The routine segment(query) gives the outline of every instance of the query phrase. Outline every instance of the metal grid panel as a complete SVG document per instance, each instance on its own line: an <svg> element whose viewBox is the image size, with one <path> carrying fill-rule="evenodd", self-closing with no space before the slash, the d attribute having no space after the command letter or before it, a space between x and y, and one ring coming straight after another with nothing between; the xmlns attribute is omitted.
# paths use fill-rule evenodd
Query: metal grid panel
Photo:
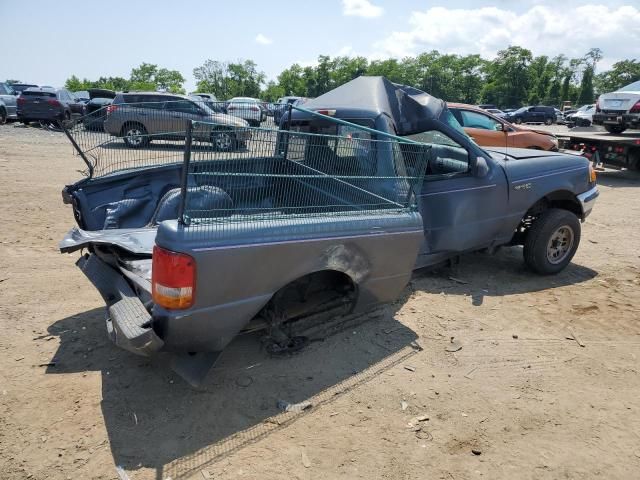
<svg viewBox="0 0 640 480"><path fill-rule="evenodd" d="M187 166L183 189L184 195L183 222L191 224L227 223L277 219L285 216L368 215L374 213L408 211L415 208L415 193L422 180L427 160L429 145L402 142L396 138L377 139L368 130L356 125L349 125L349 134L344 136L257 128L225 129L218 127L220 134L241 135L246 146L243 150L222 156L204 147L199 132L211 128L210 124L203 122L193 122L191 142L187 140Z"/></svg>

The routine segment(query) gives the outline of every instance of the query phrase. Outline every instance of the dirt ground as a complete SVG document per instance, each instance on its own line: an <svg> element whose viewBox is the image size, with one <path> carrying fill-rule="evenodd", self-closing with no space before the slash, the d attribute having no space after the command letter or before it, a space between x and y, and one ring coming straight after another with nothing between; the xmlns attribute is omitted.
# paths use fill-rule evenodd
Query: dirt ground
<svg viewBox="0 0 640 480"><path fill-rule="evenodd" d="M74 223L70 207L62 204L60 192L65 183L77 181L82 164L63 135L12 124L0 126L0 183L4 208L0 209L0 440L1 479L117 479L116 464L122 467L130 479L308 479L312 478L415 479L632 479L640 476L640 211L640 176L614 170L599 175L601 194L593 214L583 226L583 241L572 265L556 277L538 277L524 269L519 248L465 256L457 271L416 272L402 299L384 307L384 313L312 344L302 353L286 359L269 359L255 334L241 337L230 346L200 391L189 387L159 359L150 361L114 347L106 337L101 297L74 265L77 255L61 255L56 244ZM278 413L277 400L312 402L312 407L300 413ZM463 345L459 352L446 352L451 336Z"/></svg>

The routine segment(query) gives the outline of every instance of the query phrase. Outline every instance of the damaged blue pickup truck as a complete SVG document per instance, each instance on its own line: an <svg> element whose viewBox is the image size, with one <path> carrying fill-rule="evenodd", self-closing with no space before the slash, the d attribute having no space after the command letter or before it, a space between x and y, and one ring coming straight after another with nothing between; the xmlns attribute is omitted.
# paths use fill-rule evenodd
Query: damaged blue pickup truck
<svg viewBox="0 0 640 480"><path fill-rule="evenodd" d="M593 169L585 158L556 153L514 149L504 153L479 148L462 130L444 102L411 87L396 85L381 77L360 77L283 115L279 128L231 127L206 120L185 119L183 131L125 144L121 136L83 130L82 121L67 126L65 131L87 165L87 177L63 190L63 200L72 205L77 224L60 243L61 252L88 250L76 263L105 298L107 330L116 344L134 353L173 352L176 370L195 384L191 369L207 370L227 344L241 331L266 328L276 348L287 348L293 342L282 326L324 311L336 315L365 310L398 297L416 268L437 264L468 251L522 244L526 264L537 274L555 274L567 266L579 246L580 224L590 212L598 195ZM219 152L209 139L240 129L247 142L242 150ZM139 126L121 134L146 135ZM134 150L125 145L144 145Z"/></svg>

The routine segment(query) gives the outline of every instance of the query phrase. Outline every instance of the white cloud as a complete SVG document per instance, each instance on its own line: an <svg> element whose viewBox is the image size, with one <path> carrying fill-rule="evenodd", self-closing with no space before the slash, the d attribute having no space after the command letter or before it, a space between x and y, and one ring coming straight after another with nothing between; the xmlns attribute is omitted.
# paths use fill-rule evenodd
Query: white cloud
<svg viewBox="0 0 640 480"><path fill-rule="evenodd" d="M435 49L441 52L463 54L478 53L490 59L498 51L510 45L517 45L530 49L536 55L546 54L552 56L562 53L570 57L580 57L592 47L599 47L604 51L603 68L613 59L638 58L640 39L640 10L632 6L613 7L589 4L571 8L562 8L558 5L552 6L536 5L519 14L513 11L496 7L486 7L475 9L452 9L437 7L411 13L407 30L396 31L374 45L375 52L371 56L378 58L401 57Z"/></svg>
<svg viewBox="0 0 640 480"><path fill-rule="evenodd" d="M382 7L374 5L368 0L343 0L343 14L346 16L356 16L366 18L371 18L380 17L384 11Z"/></svg>
<svg viewBox="0 0 640 480"><path fill-rule="evenodd" d="M273 43L272 39L266 36L261 33L259 33L255 38L256 42L262 45L269 45Z"/></svg>

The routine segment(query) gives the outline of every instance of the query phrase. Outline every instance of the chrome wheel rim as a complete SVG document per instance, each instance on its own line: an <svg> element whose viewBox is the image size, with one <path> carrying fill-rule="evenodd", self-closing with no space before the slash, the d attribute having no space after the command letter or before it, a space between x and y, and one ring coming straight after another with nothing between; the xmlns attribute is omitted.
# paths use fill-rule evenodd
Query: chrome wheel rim
<svg viewBox="0 0 640 480"><path fill-rule="evenodd" d="M230 148L232 143L232 141L231 136L227 133L217 133L214 140L215 146L219 149L225 150Z"/></svg>
<svg viewBox="0 0 640 480"><path fill-rule="evenodd" d="M555 230L555 232L551 235L547 247L547 260L552 264L558 264L565 260L571 251L574 243L575 236L573 230L568 226L564 225Z"/></svg>
<svg viewBox="0 0 640 480"><path fill-rule="evenodd" d="M129 144L137 146L141 144L142 142L142 132L138 129L133 128L135 129L129 129L126 133L126 138Z"/></svg>

